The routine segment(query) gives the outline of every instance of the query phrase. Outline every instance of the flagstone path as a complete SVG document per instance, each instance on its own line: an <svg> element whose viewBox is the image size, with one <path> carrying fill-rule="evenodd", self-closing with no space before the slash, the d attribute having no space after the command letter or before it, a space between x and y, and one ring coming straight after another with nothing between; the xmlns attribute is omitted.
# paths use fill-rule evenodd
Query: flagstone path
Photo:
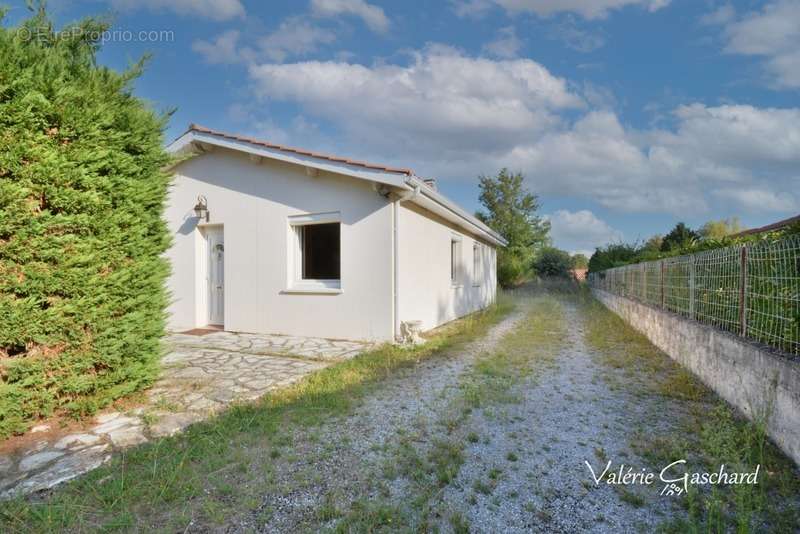
<svg viewBox="0 0 800 534"><path fill-rule="evenodd" d="M126 412L106 411L82 428L60 431L51 424L36 425L18 447L0 455L0 499L49 488L98 467L110 459L113 452L159 437L175 434L190 424L207 418L234 402L258 399L270 390L288 385L336 361L350 358L371 347L370 343L287 336L215 332L204 335L172 334L166 339L172 351L162 359L162 376L146 393L146 400L143 405ZM34 439L40 433L43 439Z"/></svg>

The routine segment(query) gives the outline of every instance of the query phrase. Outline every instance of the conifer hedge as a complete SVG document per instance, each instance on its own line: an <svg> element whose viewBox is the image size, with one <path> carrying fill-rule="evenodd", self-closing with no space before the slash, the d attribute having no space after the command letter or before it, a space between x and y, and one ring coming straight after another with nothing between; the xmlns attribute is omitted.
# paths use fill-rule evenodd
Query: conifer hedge
<svg viewBox="0 0 800 534"><path fill-rule="evenodd" d="M98 36L107 26L97 19L88 19L56 33L43 8L17 27L5 27L5 13L0 13L0 438L23 431L38 418L55 413L87 414L150 383L156 374L167 299L164 283L169 268L162 256L170 241L161 216L169 178L162 170L168 159L161 143L166 117L158 115L132 94L131 82L141 73L143 61L122 74L97 65Z"/></svg>

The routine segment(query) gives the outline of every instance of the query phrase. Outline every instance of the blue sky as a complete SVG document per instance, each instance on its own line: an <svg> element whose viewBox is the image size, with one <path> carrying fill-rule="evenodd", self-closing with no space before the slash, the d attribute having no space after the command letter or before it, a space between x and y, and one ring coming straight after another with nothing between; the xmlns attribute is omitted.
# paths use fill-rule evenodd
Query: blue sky
<svg viewBox="0 0 800 534"><path fill-rule="evenodd" d="M478 208L477 176L505 167L525 173L528 187L540 196L542 212L551 218L555 244L570 251L588 251L609 241L642 239L666 231L680 219L695 227L708 220L736 216L747 226L761 225L800 212L800 0L721 2L710 0L462 0L435 2L384 2L361 0L312 0L256 2L241 0L50 0L49 7L59 26L91 14L112 16L112 33L99 54L101 63L120 69L149 51L154 55L135 92L161 110L176 108L166 138L176 138L191 122L307 148L413 168L419 175L438 178L441 190L470 210ZM4 23L12 25L27 15L23 2L13 2Z"/></svg>

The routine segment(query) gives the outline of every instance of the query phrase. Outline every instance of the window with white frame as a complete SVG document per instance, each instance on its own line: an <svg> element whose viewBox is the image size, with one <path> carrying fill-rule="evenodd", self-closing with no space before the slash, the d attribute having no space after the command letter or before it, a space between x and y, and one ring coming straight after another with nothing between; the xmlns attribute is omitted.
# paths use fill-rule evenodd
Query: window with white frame
<svg viewBox="0 0 800 534"><path fill-rule="evenodd" d="M482 279L482 269L483 261L482 257L483 249L479 243L475 242L473 245L473 285L477 286L481 285Z"/></svg>
<svg viewBox="0 0 800 534"><path fill-rule="evenodd" d="M293 253L290 257L291 287L302 289L337 289L341 287L341 225L339 212L326 213L294 216L289 218L291 232Z"/></svg>
<svg viewBox="0 0 800 534"><path fill-rule="evenodd" d="M460 270L461 246L461 239L456 236L452 236L450 244L450 279L452 285L459 285L461 276Z"/></svg>

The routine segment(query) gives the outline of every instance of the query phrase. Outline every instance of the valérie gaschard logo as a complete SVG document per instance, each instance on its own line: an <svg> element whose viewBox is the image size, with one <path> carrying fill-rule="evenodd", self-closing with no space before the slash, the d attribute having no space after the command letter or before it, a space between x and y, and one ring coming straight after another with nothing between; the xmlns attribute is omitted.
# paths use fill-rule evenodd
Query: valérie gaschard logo
<svg viewBox="0 0 800 534"><path fill-rule="evenodd" d="M601 471L594 468L588 461L584 461L597 487L604 483L608 485L644 485L663 484L660 494L670 496L683 494L687 492L690 485L737 485L742 484L757 485L761 465L757 465L753 471L745 472L729 471L724 463L717 471L709 472L688 472L685 468L687 461L682 459L668 464L657 473L646 468L637 468L623 464L615 468L609 460Z"/></svg>

